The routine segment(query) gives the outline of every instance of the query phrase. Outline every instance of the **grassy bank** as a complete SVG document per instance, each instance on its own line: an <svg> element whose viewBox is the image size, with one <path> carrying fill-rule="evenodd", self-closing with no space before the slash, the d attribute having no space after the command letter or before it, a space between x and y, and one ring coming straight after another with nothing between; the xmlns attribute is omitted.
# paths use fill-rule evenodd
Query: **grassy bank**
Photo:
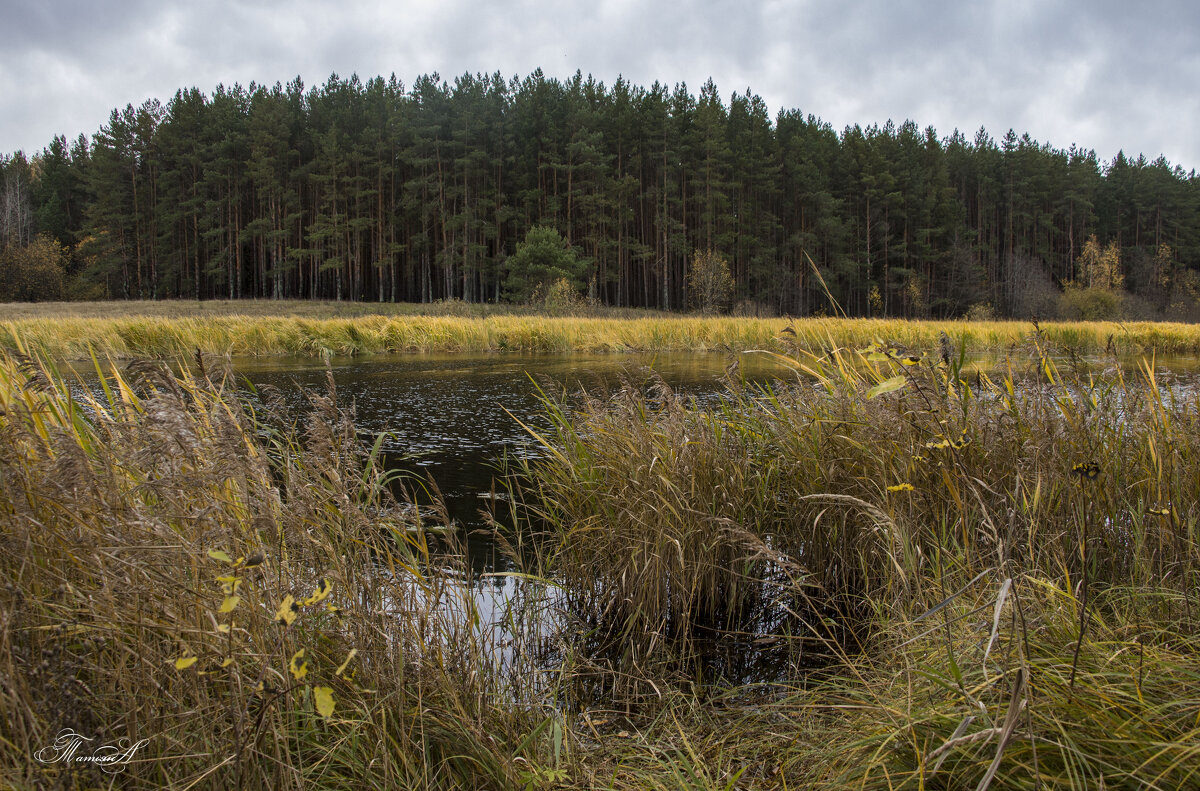
<svg viewBox="0 0 1200 791"><path fill-rule="evenodd" d="M28 357L0 354L0 786L90 788L111 781L101 768L40 762L36 757L66 727L102 743L149 739L115 782L125 788L1070 788L1192 788L1200 765L1200 506L1200 396L1158 388L1153 370L1097 382L1054 368L1044 334L1022 346L1033 379L964 375L959 355L911 360L904 349L812 356L782 338L779 365L797 378L766 393L745 389L732 369L724 403L700 410L654 380L625 382L567 405L548 399L544 454L514 467L502 534L525 575L554 582L517 589L503 642L483 629L455 556L429 550L421 526L445 521L443 513L417 513L357 434L335 391L309 395L307 412L291 413L264 392L256 413L203 356L179 377L143 361L105 375L105 390L83 391Z"/></svg>
<svg viewBox="0 0 1200 791"><path fill-rule="evenodd" d="M14 349L19 335L27 350L55 359L86 360L90 349L113 358L187 356L196 352L239 356L288 355L313 356L421 352L500 352L514 350L544 352L696 351L799 348L813 352L832 346L860 347L877 339L919 349L934 348L942 331L975 351L1002 352L1024 344L1032 330L1029 322L913 322L898 320L705 317L604 309L591 315L555 316L456 303L434 306L286 302L142 303L62 303L32 306L0 305L0 346ZM1112 350L1124 354L1200 354L1200 326L1163 323L1064 322L1041 325L1047 341L1062 349L1090 355Z"/></svg>

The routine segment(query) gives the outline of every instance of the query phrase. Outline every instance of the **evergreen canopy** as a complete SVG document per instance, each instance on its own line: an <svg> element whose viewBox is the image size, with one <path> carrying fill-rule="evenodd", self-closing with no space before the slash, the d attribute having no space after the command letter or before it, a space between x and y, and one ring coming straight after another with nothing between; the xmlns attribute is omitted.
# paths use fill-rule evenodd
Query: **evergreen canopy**
<svg viewBox="0 0 1200 791"><path fill-rule="evenodd" d="M0 245L25 245L44 232L70 249L69 293L137 298L273 297L427 301L449 298L490 302L523 293L536 273L514 270L519 244L536 227L552 228L588 262L581 281L595 281L595 297L605 304L685 310L691 252L712 249L729 262L735 298L801 316L828 304L812 265L851 315L955 316L984 303L1003 315L1030 315L1080 273L1075 266L1089 237L1120 248L1126 286L1164 316L1200 271L1200 181L1167 161L1120 156L1105 164L1087 149L1060 150L1009 131L998 143L982 129L971 138L906 123L842 129L794 109L771 116L763 100L748 90L723 100L710 79L695 96L685 85L639 87L620 79L610 86L579 74L567 81L547 79L540 70L522 79L467 74L446 83L436 74L419 77L409 88L393 78L330 78L324 85L220 86L210 95L182 89L169 101L116 110L92 138L56 139L30 160L20 153L0 158Z"/></svg>

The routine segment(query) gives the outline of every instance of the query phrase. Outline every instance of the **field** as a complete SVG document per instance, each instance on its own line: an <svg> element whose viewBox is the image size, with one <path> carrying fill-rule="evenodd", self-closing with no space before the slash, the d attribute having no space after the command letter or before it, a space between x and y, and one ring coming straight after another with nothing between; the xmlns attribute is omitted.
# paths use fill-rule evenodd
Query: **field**
<svg viewBox="0 0 1200 791"><path fill-rule="evenodd" d="M915 348L932 348L943 330L975 352L1011 350L1027 341L1031 323L1007 320L986 322L708 317L614 309L590 309L578 315L555 315L523 309L453 303L428 305L244 301L238 302L175 302L0 304L0 346L15 350L19 336L26 350L55 359L86 360L91 352L114 359L190 356L196 352L236 356L293 355L308 356L422 352L595 352L776 349L826 350L831 346L860 347L879 339ZM1200 326L1168 323L1048 322L1041 326L1046 340L1060 350L1082 353L1200 355Z"/></svg>
<svg viewBox="0 0 1200 791"><path fill-rule="evenodd" d="M509 466L495 526L525 582L509 611L503 641L482 630L452 545L429 543L447 520L437 507L418 511L373 446L363 444L334 390L310 394L308 413L251 407L210 356L182 355L182 374L153 362L104 369L103 389L79 390L38 353L0 355L0 742L0 785L94 787L112 780L101 768L32 760L65 727L106 741L149 739L116 782L128 788L803 788L1191 788L1200 782L1200 397L1193 386L1162 387L1152 362L1096 378L1053 361L1072 348L1130 352L1130 338L1189 338L1193 327L1092 325L830 323L739 319L605 318L364 318L384 337L392 321L443 321L458 328L523 321L569 343L627 333L612 342L769 345L793 381L765 391L747 387L731 367L724 401L702 410L653 380L561 402L547 397L541 455ZM162 319L14 319L6 345L34 352L80 348L70 321L92 321L99 353L195 351L191 339L118 341L114 324ZM184 327L197 338L228 321L228 339L261 321L278 328L349 319L229 318ZM963 367L971 343L1011 350L1009 369L990 375Z"/></svg>

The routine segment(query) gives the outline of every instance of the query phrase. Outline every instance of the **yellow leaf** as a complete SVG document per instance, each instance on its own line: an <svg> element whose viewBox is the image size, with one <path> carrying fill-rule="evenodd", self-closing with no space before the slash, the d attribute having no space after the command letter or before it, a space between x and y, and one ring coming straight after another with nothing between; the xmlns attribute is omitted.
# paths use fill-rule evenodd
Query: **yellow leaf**
<svg viewBox="0 0 1200 791"><path fill-rule="evenodd" d="M900 484L886 487L888 492L896 492L913 491L914 487L909 483L902 483Z"/></svg>
<svg viewBox="0 0 1200 791"><path fill-rule="evenodd" d="M307 663L303 658L306 650L302 648L294 654L289 663L289 671L297 681L301 680L307 673Z"/></svg>
<svg viewBox="0 0 1200 791"><path fill-rule="evenodd" d="M217 577L216 580L222 584L223 591L227 595L232 595L236 592L241 583L241 579L232 575Z"/></svg>
<svg viewBox="0 0 1200 791"><path fill-rule="evenodd" d="M866 395L868 399L872 399L878 396L898 390L905 386L907 382L906 376L899 375L883 381L868 390Z"/></svg>
<svg viewBox="0 0 1200 791"><path fill-rule="evenodd" d="M357 654L357 649L351 649L343 663L339 666L335 672L335 676L341 676L344 671Z"/></svg>
<svg viewBox="0 0 1200 791"><path fill-rule="evenodd" d="M181 657L175 660L174 665L177 670L183 670L188 668L195 664L199 659L195 656L189 656L185 657Z"/></svg>
<svg viewBox="0 0 1200 791"><path fill-rule="evenodd" d="M314 686L313 692L316 709L325 719L329 719L333 712L335 705L331 687Z"/></svg>
<svg viewBox="0 0 1200 791"><path fill-rule="evenodd" d="M297 616L299 608L295 601L293 596L289 594L285 598L281 604L275 616L276 621L286 626L290 626L295 620Z"/></svg>
<svg viewBox="0 0 1200 791"><path fill-rule="evenodd" d="M219 633L225 634L229 634L231 630L231 626L228 624L219 624L215 627Z"/></svg>
<svg viewBox="0 0 1200 791"><path fill-rule="evenodd" d="M221 562L232 563L232 558L225 552L221 550L209 550L207 554L210 558Z"/></svg>
<svg viewBox="0 0 1200 791"><path fill-rule="evenodd" d="M234 661L232 657L224 659L221 663L220 667L225 668L231 665Z"/></svg>
<svg viewBox="0 0 1200 791"><path fill-rule="evenodd" d="M330 593L332 588L326 579L322 578L318 582L316 589L303 603L306 606L318 603L326 598Z"/></svg>
<svg viewBox="0 0 1200 791"><path fill-rule="evenodd" d="M240 596L232 595L226 597L219 609L219 613L227 613L233 610L237 606L240 601Z"/></svg>

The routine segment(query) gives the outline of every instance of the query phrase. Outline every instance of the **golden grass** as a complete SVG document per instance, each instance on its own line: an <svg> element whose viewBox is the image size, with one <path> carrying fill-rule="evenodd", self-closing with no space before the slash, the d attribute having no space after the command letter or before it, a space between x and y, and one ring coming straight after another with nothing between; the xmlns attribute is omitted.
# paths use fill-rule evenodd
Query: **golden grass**
<svg viewBox="0 0 1200 791"><path fill-rule="evenodd" d="M1200 780L1200 586L1200 399L1159 385L1153 366L1097 380L1055 367L1047 327L1026 340L1023 377L967 373L963 357L908 359L911 349L806 355L799 323L779 364L801 375L768 393L746 390L733 370L725 403L705 410L633 381L568 408L549 401L543 456L528 461L512 483L513 553L528 574L554 584L524 588L509 613L511 645L498 645L482 631L456 557L431 553L418 515L381 464L379 445L364 447L332 387L295 415L267 394L257 412L203 355L177 374L140 360L85 387L33 358L0 351L0 786L19 788L665 788L1191 788ZM96 767L44 764L33 757L67 727L102 743L148 737L148 745L115 781ZM791 650L784 672L760 686L705 661L704 629L757 653L779 644ZM288 597L300 603L294 621L278 616Z"/></svg>
<svg viewBox="0 0 1200 791"><path fill-rule="evenodd" d="M526 708L492 706L505 686L452 556L430 565L418 512L389 496L392 475L380 467L379 447L364 449L334 392L310 397L311 413L289 417L277 408L258 416L206 361L177 378L157 363L104 373L100 389L78 388L41 363L4 354L0 360L0 671L0 785L7 788L300 788L511 787L551 749L550 734L530 734L546 717ZM148 742L115 776L95 764L58 760L50 749L65 728L84 736L83 756L106 744Z"/></svg>
<svg viewBox="0 0 1200 791"><path fill-rule="evenodd" d="M1043 335L1036 335L1021 377L966 373L962 356L914 360L907 349L778 357L802 376L765 394L746 390L735 379L723 405L701 409L675 398L662 382L587 396L567 409L550 401L544 454L518 464L515 510L528 509L539 553L531 569L555 578L572 619L564 630L576 682L654 712L642 749L618 749L612 758L638 769L629 787L724 787L731 782L762 787L947 788L1188 787L1200 778L1200 644L1194 624L1200 609L1200 397L1160 387L1153 366L1096 379L1057 369ZM663 711L663 689L693 689L713 631L755 653L787 646L786 677L807 681L748 706L735 701L755 694L736 674L724 677L729 701L717 708L703 696L673 698Z"/></svg>
<svg viewBox="0 0 1200 791"><path fill-rule="evenodd" d="M620 310L595 309L591 315L556 316L515 309L455 304L426 306L355 303L255 302L212 302L60 303L0 306L0 346L14 349L19 335L29 350L59 360L86 360L90 349L113 358L188 356L196 352L237 356L301 355L307 356L426 352L555 352L696 351L800 348L815 352L834 346L859 347L878 339L920 349L934 348L942 331L977 352L1003 352L1025 344L1032 331L1031 323L1015 321L987 322L707 317ZM1112 350L1124 354L1200 354L1200 326L1168 323L1058 322L1041 325L1046 340L1062 349L1088 355Z"/></svg>

